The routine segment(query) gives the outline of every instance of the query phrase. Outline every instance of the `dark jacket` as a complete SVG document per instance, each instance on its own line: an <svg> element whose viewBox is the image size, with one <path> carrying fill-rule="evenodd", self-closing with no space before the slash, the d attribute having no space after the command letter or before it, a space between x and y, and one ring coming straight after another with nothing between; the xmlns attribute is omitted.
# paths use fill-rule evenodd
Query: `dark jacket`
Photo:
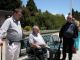
<svg viewBox="0 0 80 60"><path fill-rule="evenodd" d="M63 36L65 35L64 34L66 27L70 26L70 24L74 24L75 28L74 30L74 34L72 38L77 38L78 36L78 27L73 23L68 22L64 25L63 25L59 33L59 37L62 38L67 38Z"/></svg>

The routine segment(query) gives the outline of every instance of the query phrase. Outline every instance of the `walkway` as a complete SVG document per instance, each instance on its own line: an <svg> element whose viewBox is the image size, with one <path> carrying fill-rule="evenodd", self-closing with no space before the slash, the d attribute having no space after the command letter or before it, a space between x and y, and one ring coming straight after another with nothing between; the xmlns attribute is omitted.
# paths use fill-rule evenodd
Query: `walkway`
<svg viewBox="0 0 80 60"><path fill-rule="evenodd" d="M80 60L80 50L76 52L78 53L77 54L73 54L73 59L71 60ZM19 60L26 60L24 59L28 58L28 56L24 56L18 59ZM68 55L66 59L67 60L68 60Z"/></svg>

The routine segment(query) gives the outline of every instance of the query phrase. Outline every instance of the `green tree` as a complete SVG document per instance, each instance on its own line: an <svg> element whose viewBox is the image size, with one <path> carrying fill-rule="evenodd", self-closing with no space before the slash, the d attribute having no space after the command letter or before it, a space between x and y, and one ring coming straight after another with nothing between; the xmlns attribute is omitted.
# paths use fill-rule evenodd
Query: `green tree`
<svg viewBox="0 0 80 60"><path fill-rule="evenodd" d="M0 0L0 10L9 10L9 11L19 7L21 7L22 3L22 1L20 0Z"/></svg>
<svg viewBox="0 0 80 60"><path fill-rule="evenodd" d="M46 10L45 12L41 12L41 10L39 9L37 9L36 4L35 6L34 0L28 0L27 5L26 3L26 7L23 7L24 12L23 16L23 20L20 21L22 21L22 25L23 27L27 26L31 26L32 28L33 25L37 25L42 29L58 29L65 23L65 19L64 15L60 14L54 15L49 12Z"/></svg>
<svg viewBox="0 0 80 60"><path fill-rule="evenodd" d="M24 28L27 24L27 26L32 26L38 23L36 21L35 23L37 12L38 14L38 10L35 4L34 0L28 0L27 5L26 3L26 7L23 7L23 11L24 11L23 17L21 23ZM39 9L39 11L40 11L40 10Z"/></svg>
<svg viewBox="0 0 80 60"><path fill-rule="evenodd" d="M72 10L72 14L75 19L80 21L80 11L79 13L76 9L76 12L73 8Z"/></svg>
<svg viewBox="0 0 80 60"><path fill-rule="evenodd" d="M61 28L63 24L65 24L66 21L64 15L60 14L56 14L54 17L54 29L60 29Z"/></svg>
<svg viewBox="0 0 80 60"><path fill-rule="evenodd" d="M28 0L27 5L26 3L26 7L30 12L32 17L33 16L34 16L37 11L38 13L38 10L35 4L34 0Z"/></svg>

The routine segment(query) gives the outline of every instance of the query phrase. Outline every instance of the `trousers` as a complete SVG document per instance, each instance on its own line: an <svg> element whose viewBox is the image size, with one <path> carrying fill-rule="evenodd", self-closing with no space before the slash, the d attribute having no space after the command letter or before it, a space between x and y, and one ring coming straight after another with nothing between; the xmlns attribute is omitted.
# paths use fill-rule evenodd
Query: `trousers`
<svg viewBox="0 0 80 60"><path fill-rule="evenodd" d="M20 48L21 45L20 42L14 42L11 44L9 44L9 42L5 45L7 45L6 48L6 54L5 54L6 56L6 60L17 60L19 58Z"/></svg>

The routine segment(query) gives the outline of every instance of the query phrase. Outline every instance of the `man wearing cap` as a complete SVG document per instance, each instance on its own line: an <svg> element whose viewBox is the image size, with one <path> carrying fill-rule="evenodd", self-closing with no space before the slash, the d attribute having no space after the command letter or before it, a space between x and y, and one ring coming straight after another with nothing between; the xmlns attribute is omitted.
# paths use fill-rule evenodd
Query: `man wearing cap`
<svg viewBox="0 0 80 60"><path fill-rule="evenodd" d="M74 42L73 38L77 38L78 34L78 29L73 20L71 15L68 15L66 24L63 25L59 33L59 36L62 43L62 39L63 41L63 58L60 60L65 60L66 58L66 56L67 50L69 54L68 55L68 59L71 60L72 60L72 55L73 51L72 48L74 44ZM71 32L70 33L70 31L71 31Z"/></svg>
<svg viewBox="0 0 80 60"><path fill-rule="evenodd" d="M6 48L6 55L5 53L6 57L5 59L8 60L17 60L19 56L20 50L20 40L22 40L22 31L20 21L21 16L22 18L22 10L19 8L16 9L14 9L13 14L12 16L5 20L5 21L1 27L0 30L0 46L2 46L3 42L3 37L5 33L7 33L7 37Z"/></svg>

